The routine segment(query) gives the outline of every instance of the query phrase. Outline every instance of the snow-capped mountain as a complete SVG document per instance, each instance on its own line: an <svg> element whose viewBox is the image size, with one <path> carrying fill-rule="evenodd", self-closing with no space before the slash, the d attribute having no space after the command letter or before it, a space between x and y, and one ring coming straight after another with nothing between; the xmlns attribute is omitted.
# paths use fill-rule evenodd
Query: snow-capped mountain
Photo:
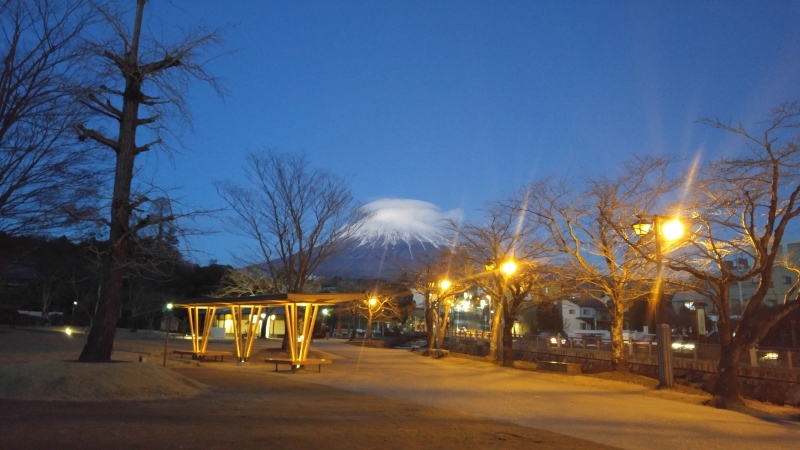
<svg viewBox="0 0 800 450"><path fill-rule="evenodd" d="M412 270L423 261L434 256L450 243L441 226L444 219L459 219L462 212L458 210L443 212L433 204L424 201L404 199L383 199L365 205L371 215L358 228L348 249L324 262L314 274L331 278L337 276L350 279L367 278L394 279L404 272Z"/></svg>

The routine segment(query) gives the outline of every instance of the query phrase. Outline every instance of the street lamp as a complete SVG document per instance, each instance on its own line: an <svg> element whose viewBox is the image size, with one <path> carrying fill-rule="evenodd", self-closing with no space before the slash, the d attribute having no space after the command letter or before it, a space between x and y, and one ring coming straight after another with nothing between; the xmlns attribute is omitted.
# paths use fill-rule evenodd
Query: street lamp
<svg viewBox="0 0 800 450"><path fill-rule="evenodd" d="M172 302L166 305L167 313L166 317L167 321L166 324L165 343L164 348L163 367L166 367L166 363L168 347L168 338L170 330L171 320L171 313L173 306Z"/></svg>
<svg viewBox="0 0 800 450"><path fill-rule="evenodd" d="M367 308L368 311L367 324L365 331L365 339L370 341L372 337L372 333L374 314L374 307L379 303L378 298L372 297L367 300L368 307Z"/></svg>
<svg viewBox="0 0 800 450"><path fill-rule="evenodd" d="M671 330L669 324L663 323L664 318L662 314L663 302L662 294L663 272L662 240L672 241L680 238L684 232L684 226L676 219L671 219L664 222L664 218L658 215L638 215L638 221L632 226L636 236L654 235L655 259L657 269L656 280L653 290L653 302L655 306L655 318L657 329L659 387L671 387L675 384L672 367L671 336Z"/></svg>
<svg viewBox="0 0 800 450"><path fill-rule="evenodd" d="M508 260L502 264L500 268L503 273L507 276L511 276L512 275L516 272L517 268L517 263L512 260Z"/></svg>

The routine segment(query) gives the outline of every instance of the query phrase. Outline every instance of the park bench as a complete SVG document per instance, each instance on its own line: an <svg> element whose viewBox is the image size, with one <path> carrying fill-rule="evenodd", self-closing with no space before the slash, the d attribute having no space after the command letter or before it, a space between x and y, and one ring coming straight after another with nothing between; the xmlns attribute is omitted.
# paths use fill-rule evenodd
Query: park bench
<svg viewBox="0 0 800 450"><path fill-rule="evenodd" d="M294 360L287 358L266 358L264 362L270 363L274 363L276 373L278 370L278 365L290 365L292 373L295 373L297 367L301 366L314 365L318 365L318 372L321 372L321 365L327 365L332 364L332 360L326 359L307 359L302 361Z"/></svg>
<svg viewBox="0 0 800 450"><path fill-rule="evenodd" d="M449 350L435 349L426 349L423 355L428 356L432 356L438 359L438 358L442 358L449 355L450 351Z"/></svg>
<svg viewBox="0 0 800 450"><path fill-rule="evenodd" d="M578 374L582 373L582 369L580 364L576 363L571 363L551 361L540 361L536 363L537 369L546 371L566 373L573 374Z"/></svg>
<svg viewBox="0 0 800 450"><path fill-rule="evenodd" d="M228 351L207 351L204 353L197 353L193 351L183 350L174 350L173 353L176 354L180 354L182 360L184 355L190 355L193 359L204 360L208 357L212 357L213 355L215 362L219 356L221 361L223 361L225 356L232 356L232 352Z"/></svg>

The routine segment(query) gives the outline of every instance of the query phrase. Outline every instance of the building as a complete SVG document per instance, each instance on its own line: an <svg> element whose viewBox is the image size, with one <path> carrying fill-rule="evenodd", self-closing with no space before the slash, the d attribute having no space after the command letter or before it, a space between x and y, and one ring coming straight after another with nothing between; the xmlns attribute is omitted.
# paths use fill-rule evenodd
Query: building
<svg viewBox="0 0 800 450"><path fill-rule="evenodd" d="M573 335L576 331L595 330L608 330L610 325L610 314L605 304L597 299L576 299L572 299L559 301L561 314L563 325L563 330L569 335Z"/></svg>

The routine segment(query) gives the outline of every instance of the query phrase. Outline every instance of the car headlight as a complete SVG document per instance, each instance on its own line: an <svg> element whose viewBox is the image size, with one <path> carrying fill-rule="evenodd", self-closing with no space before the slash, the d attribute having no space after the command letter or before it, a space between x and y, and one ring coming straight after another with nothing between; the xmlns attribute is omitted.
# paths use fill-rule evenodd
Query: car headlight
<svg viewBox="0 0 800 450"><path fill-rule="evenodd" d="M682 344L679 342L673 342L671 345L673 349L677 350L682 348Z"/></svg>

